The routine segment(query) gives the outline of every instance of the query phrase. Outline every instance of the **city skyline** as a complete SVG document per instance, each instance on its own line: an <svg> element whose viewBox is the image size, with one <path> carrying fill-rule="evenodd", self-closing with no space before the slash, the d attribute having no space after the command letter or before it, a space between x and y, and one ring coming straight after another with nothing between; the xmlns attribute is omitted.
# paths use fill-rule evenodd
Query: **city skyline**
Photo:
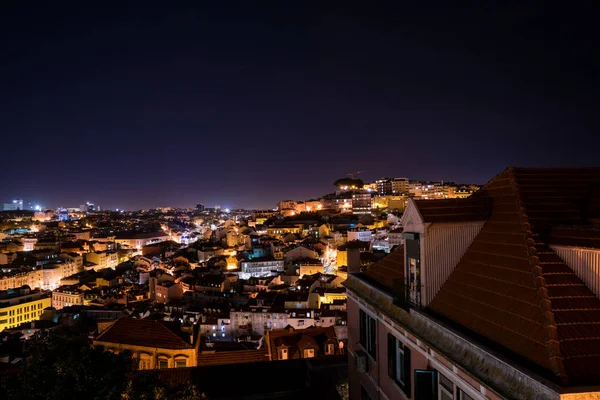
<svg viewBox="0 0 600 400"><path fill-rule="evenodd" d="M467 8L445 6L434 11L415 4L336 9L299 6L260 8L250 6L201 8L104 7L9 4L1 15L0 113L4 161L11 171L0 176L1 196L29 198L48 193L45 204L65 204L73 198L90 199L113 208L142 208L158 204L221 203L230 198L250 206L266 206L276 199L311 197L328 189L330 180L357 170L406 176L484 183L507 166L554 166L591 165L597 160L594 133L599 125L594 105L598 82L589 14L585 10L478 5ZM577 17L581 23L564 25L563 21Z"/></svg>
<svg viewBox="0 0 600 400"><path fill-rule="evenodd" d="M153 209L161 207L169 207L185 209L190 208L195 208L196 204L200 203L208 207L213 207L217 205L224 209L272 209L278 202L286 200L291 200L302 201L321 197L335 191L334 179L329 183L329 188L320 193L316 193L312 196L285 197L274 199L269 203L265 200L257 206L247 206L232 198L221 201L207 202L202 199L193 201L189 204L180 203L174 204L150 204L146 207L134 208L130 208L115 206L110 206L110 204L121 204L117 201L109 200L106 205L105 203L74 200L70 200L61 204L51 204L41 201L33 202L26 200L22 202L27 205L22 208L26 210L39 211L39 208L47 209L70 208L76 208L85 203L89 205L94 205L104 210L116 210L135 211L147 209ZM481 183L465 182L455 180L411 179L411 181L430 182L441 182L470 185L481 185ZM15 199L4 196L0 198L0 203L9 203ZM384 178L382 176L376 179L363 180L366 183L373 183L378 179ZM328 186L324 183L318 183L315 187ZM363 175L357 175L356 178L362 180ZM346 174L346 178L353 174ZM367 171L358 171L362 173Z"/></svg>

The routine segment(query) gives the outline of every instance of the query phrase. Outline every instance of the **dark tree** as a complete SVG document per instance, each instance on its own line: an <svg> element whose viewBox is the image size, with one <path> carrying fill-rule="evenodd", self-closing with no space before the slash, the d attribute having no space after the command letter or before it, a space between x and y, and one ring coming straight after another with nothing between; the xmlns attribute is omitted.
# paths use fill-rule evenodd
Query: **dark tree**
<svg viewBox="0 0 600 400"><path fill-rule="evenodd" d="M114 399L120 399L127 386L130 373L134 370L134 364L130 355L124 352L117 355L99 348L91 348L86 335L78 333L74 334L65 328L59 328L46 332L42 332L27 343L26 358L17 376L3 381L2 389L6 391L7 399Z"/></svg>

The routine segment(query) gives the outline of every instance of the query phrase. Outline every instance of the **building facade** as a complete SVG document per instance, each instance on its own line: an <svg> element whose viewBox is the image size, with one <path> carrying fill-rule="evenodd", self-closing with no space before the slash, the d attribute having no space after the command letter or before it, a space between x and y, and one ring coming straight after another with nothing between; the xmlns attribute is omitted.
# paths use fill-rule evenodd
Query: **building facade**
<svg viewBox="0 0 600 400"><path fill-rule="evenodd" d="M9 328L13 328L25 323L34 321L39 319L44 309L51 306L51 297L47 294L38 290L32 290L27 286L23 286L13 290L4 290L0 291L0 331Z"/></svg>
<svg viewBox="0 0 600 400"><path fill-rule="evenodd" d="M600 306L594 274L600 259L600 232L592 228L600 213L600 169L533 169L509 168L494 178L474 195L466 199L411 201L402 219L404 244L363 273L351 273L347 279L350 399L570 399L591 399L600 396L600 352Z"/></svg>

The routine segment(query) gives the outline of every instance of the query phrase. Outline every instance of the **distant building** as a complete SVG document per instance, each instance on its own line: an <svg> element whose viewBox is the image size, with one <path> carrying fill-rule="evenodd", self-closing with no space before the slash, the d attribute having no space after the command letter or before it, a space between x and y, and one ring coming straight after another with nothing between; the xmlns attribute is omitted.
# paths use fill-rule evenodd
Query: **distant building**
<svg viewBox="0 0 600 400"><path fill-rule="evenodd" d="M334 327L320 328L312 328L297 330L291 328L273 330L266 333L265 341L267 345L270 360L304 359L336 355L341 352Z"/></svg>
<svg viewBox="0 0 600 400"><path fill-rule="evenodd" d="M178 323L153 320L125 318L120 318L113 323L92 342L94 347L102 347L106 350L117 353L127 350L132 352L134 359L139 360L139 370L178 368L192 367L197 365L197 354L199 341L197 335L191 327L189 332L185 332Z"/></svg>
<svg viewBox="0 0 600 400"><path fill-rule="evenodd" d="M241 279L247 279L251 277L263 277L273 275L284 271L284 260L277 260L271 257L266 257L261 259L245 260L240 262L240 268L239 275ZM232 273L236 273L234 270Z"/></svg>
<svg viewBox="0 0 600 400"><path fill-rule="evenodd" d="M197 211L201 211L201 212L205 210L205 205L201 203L197 203L199 204L196 204L196 209Z"/></svg>
<svg viewBox="0 0 600 400"><path fill-rule="evenodd" d="M76 287L74 286L62 286L52 291L52 307L58 310L67 307L75 305L84 305L84 292Z"/></svg>
<svg viewBox="0 0 600 400"><path fill-rule="evenodd" d="M409 182L408 178L394 178L391 183L392 183L392 193L397 195L404 194L408 194L409 192Z"/></svg>
<svg viewBox="0 0 600 400"><path fill-rule="evenodd" d="M10 211L23 210L23 200L21 199L16 199L9 203L5 203L4 206L4 211Z"/></svg>
<svg viewBox="0 0 600 400"><path fill-rule="evenodd" d="M372 207L372 197L371 193L365 192L358 192L352 194L352 214L370 214Z"/></svg>
<svg viewBox="0 0 600 400"><path fill-rule="evenodd" d="M393 192L392 179L388 178L383 178L375 181L377 189L378 194L383 195L388 195L393 194Z"/></svg>
<svg viewBox="0 0 600 400"><path fill-rule="evenodd" d="M50 296L38 290L32 290L26 285L19 288L0 291L0 331L3 331L4 329L16 327L24 323L38 320L44 309L51 306L51 300Z"/></svg>

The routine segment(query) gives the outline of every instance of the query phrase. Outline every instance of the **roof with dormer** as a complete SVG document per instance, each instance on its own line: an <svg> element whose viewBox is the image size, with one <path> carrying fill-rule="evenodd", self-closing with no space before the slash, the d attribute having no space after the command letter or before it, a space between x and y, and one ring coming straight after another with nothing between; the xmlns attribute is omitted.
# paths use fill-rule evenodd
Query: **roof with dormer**
<svg viewBox="0 0 600 400"><path fill-rule="evenodd" d="M489 198L490 214L482 228L437 295L429 305L429 309L466 329L484 337L549 371L563 384L572 385L596 383L600 381L600 301L549 245L555 243L593 247L598 243L598 235L582 233L582 228L591 228L593 221L589 218L600 214L600 204L595 197L600 183L600 168L508 168L484 186L477 196ZM459 210L462 201L456 200L451 209ZM427 215L423 202L418 202L419 210ZM467 208L473 207L468 198L464 202ZM478 215L482 210L474 207L473 212ZM437 210L435 215L444 215L445 211Z"/></svg>

